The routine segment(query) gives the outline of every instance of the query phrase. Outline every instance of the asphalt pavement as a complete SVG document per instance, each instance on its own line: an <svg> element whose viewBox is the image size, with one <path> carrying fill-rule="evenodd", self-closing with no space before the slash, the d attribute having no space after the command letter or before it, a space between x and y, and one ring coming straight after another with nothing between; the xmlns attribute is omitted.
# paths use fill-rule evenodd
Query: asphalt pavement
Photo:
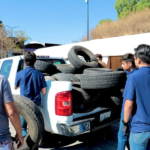
<svg viewBox="0 0 150 150"><path fill-rule="evenodd" d="M119 122L118 122L114 124L108 129L105 129L97 131L91 134L88 134L76 137L64 137L57 135L52 135L48 140L47 146L46 144L44 147L45 148L39 148L39 150L83 150L87 149L92 150L117 150L117 144L118 140L117 137L119 126ZM126 150L128 150L127 147Z"/></svg>
<svg viewBox="0 0 150 150"><path fill-rule="evenodd" d="M119 122L115 122L117 123L110 125L112 126L106 129L99 130L95 132L89 134L85 134L75 137L67 137L54 134L49 136L42 147L39 148L39 150L86 150L84 149L91 150L117 150L117 143L118 141L117 136L119 128ZM15 131L14 130L11 124L10 125L10 130L13 131ZM10 132L13 134L15 134L15 132ZM126 150L128 150L127 147Z"/></svg>

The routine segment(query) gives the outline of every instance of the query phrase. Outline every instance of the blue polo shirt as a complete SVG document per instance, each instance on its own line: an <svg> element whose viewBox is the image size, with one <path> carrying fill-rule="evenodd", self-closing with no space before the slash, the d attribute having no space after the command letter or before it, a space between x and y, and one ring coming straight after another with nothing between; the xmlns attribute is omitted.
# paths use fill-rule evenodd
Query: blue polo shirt
<svg viewBox="0 0 150 150"><path fill-rule="evenodd" d="M142 132L150 132L150 67L146 66L147 67L142 67L128 78L126 96L125 94L125 98L131 101L134 101L134 99L137 106L135 113L134 112L131 124L131 132L135 133Z"/></svg>
<svg viewBox="0 0 150 150"><path fill-rule="evenodd" d="M16 79L15 82L15 86L18 87L20 86L20 91L21 95L26 97L33 101L37 106L40 106L41 104L41 94L40 96L41 89L46 87L46 83L43 75L40 71L37 70L33 67L26 67L25 69L17 73Z"/></svg>
<svg viewBox="0 0 150 150"><path fill-rule="evenodd" d="M127 89L127 87L126 87L128 79L130 75L137 71L137 68L134 68L131 72L127 71L126 70L127 78L126 85L125 86L123 94L123 99L122 108L122 112L124 115L124 107L126 99L125 97Z"/></svg>

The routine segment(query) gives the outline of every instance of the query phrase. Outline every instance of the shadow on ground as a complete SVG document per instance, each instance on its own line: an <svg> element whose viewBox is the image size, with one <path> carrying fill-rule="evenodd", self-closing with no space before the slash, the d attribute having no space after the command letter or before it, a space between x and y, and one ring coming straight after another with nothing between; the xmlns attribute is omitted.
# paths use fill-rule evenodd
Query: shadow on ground
<svg viewBox="0 0 150 150"><path fill-rule="evenodd" d="M49 148L53 150L62 149L62 150L76 149L90 149L101 144L102 143L113 140L116 140L116 134L114 135L115 132L113 131L111 127L107 128L88 134L81 135L76 137L67 137L54 134L46 134L42 143L42 146L39 147L45 148Z"/></svg>

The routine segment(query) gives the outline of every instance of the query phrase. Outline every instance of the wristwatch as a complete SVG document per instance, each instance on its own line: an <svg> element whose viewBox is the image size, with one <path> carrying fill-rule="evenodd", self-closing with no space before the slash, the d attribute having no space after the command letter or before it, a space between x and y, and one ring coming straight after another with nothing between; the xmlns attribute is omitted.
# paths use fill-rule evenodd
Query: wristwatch
<svg viewBox="0 0 150 150"><path fill-rule="evenodd" d="M128 125L128 122L124 122L124 120L122 120L122 121L124 125Z"/></svg>

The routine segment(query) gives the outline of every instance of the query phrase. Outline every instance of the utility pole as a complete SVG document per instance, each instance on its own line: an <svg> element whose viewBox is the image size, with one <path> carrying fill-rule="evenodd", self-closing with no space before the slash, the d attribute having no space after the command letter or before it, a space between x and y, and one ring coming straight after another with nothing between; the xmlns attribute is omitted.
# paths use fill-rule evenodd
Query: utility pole
<svg viewBox="0 0 150 150"><path fill-rule="evenodd" d="M85 0L85 1L87 4L87 40L89 41L90 40L89 35L89 0Z"/></svg>

